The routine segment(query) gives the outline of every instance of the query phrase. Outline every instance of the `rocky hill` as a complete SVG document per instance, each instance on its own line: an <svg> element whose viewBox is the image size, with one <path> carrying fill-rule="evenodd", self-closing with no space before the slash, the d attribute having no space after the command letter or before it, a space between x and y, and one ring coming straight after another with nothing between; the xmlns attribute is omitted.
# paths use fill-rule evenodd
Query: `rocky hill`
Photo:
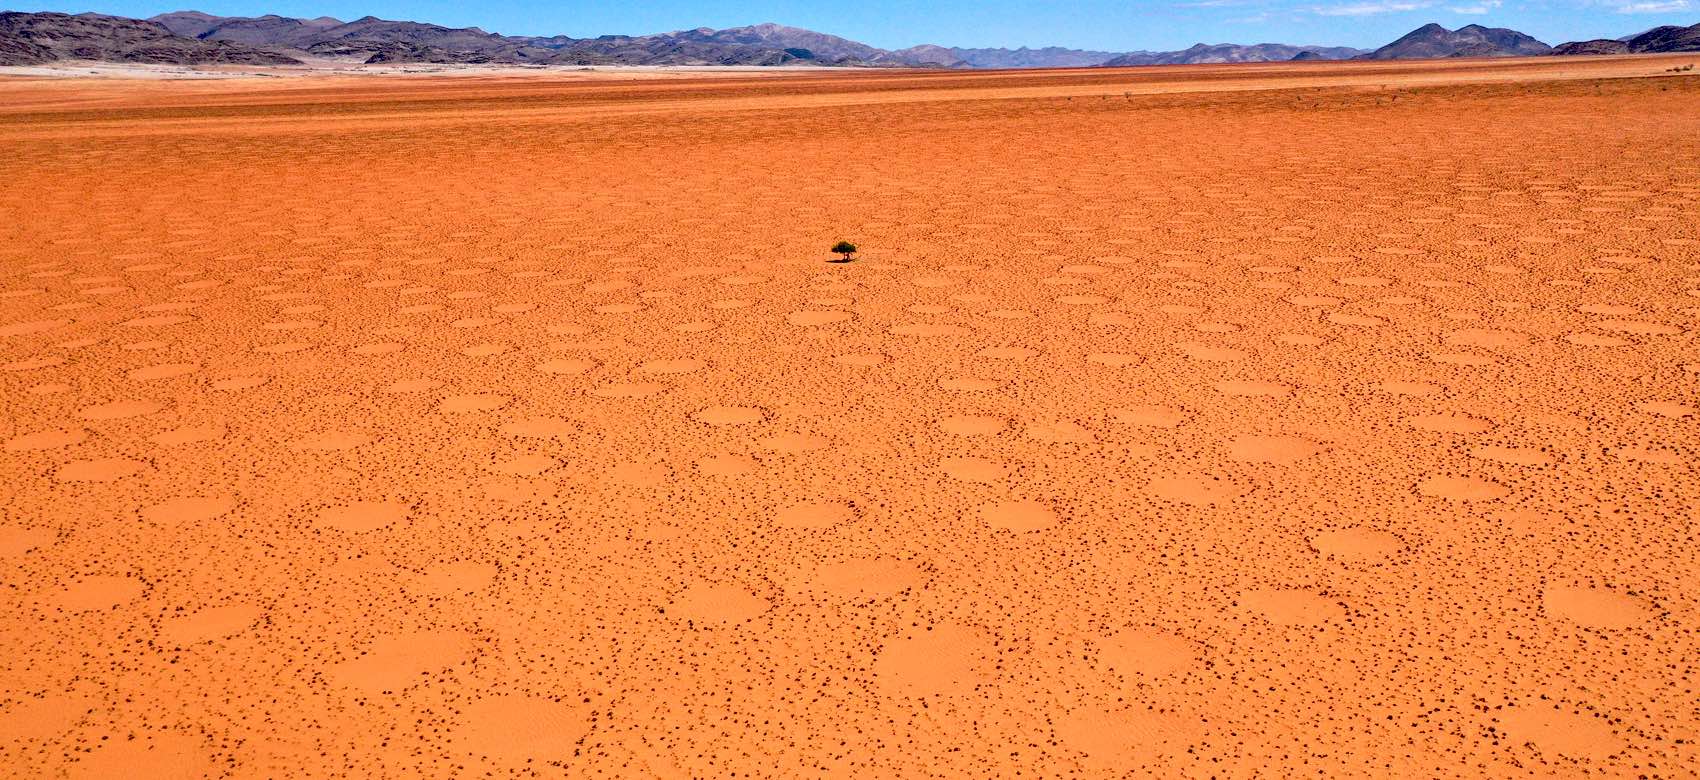
<svg viewBox="0 0 1700 780"><path fill-rule="evenodd" d="M1695 52L1700 50L1700 23L1689 27L1663 26L1623 39L1599 39L1587 41L1564 43L1554 48L1553 53L1563 55L1637 54L1648 53Z"/></svg>
<svg viewBox="0 0 1700 780"><path fill-rule="evenodd" d="M1636 36L1626 42L1631 53L1700 52L1700 23L1689 27L1669 26L1661 26Z"/></svg>
<svg viewBox="0 0 1700 780"><path fill-rule="evenodd" d="M1544 55L1552 51L1550 46L1523 33L1505 28L1489 28L1472 24L1452 31L1438 24L1430 23L1416 29L1395 41L1363 56L1367 59L1387 60L1392 59L1423 59L1457 57L1483 57Z"/></svg>
<svg viewBox="0 0 1700 780"><path fill-rule="evenodd" d="M136 63L277 65L282 64L299 64L299 60L289 55L225 41L211 41L173 34L168 28L154 22L95 14L30 13L0 12L0 65L30 65L69 59Z"/></svg>
<svg viewBox="0 0 1700 780"><path fill-rule="evenodd" d="M788 51L795 53L808 52L804 58L823 64L875 65L880 64L908 64L893 56L891 52L837 36L770 23L718 30L704 28L668 33L650 37L694 43L744 46L758 49Z"/></svg>
<svg viewBox="0 0 1700 780"><path fill-rule="evenodd" d="M505 37L476 28L453 28L418 22L385 20L370 16L347 22L328 17L301 19L271 15L256 17L218 17L193 11L164 14L149 18L178 34L210 41L226 41L275 50L303 52L317 56L366 62L518 63L548 60L558 47L531 44L531 39Z"/></svg>
<svg viewBox="0 0 1700 780"><path fill-rule="evenodd" d="M1624 41L1612 39L1596 39L1594 40L1562 43L1554 47L1550 53L1554 55L1566 56L1573 55L1593 55L1626 54L1630 53Z"/></svg>

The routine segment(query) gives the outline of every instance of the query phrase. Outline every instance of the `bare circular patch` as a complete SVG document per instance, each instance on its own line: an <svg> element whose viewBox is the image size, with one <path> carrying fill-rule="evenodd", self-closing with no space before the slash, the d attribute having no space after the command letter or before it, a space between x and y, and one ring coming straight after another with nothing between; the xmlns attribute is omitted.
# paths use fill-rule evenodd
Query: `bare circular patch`
<svg viewBox="0 0 1700 780"><path fill-rule="evenodd" d="M60 448L80 443L87 438L87 432L81 428L66 430L48 430L15 436L4 443L4 450L10 452L35 451Z"/></svg>
<svg viewBox="0 0 1700 780"><path fill-rule="evenodd" d="M758 407L736 406L712 406L700 410L692 415L693 419L705 424L715 426L727 426L746 425L762 421L765 417L764 411Z"/></svg>
<svg viewBox="0 0 1700 780"><path fill-rule="evenodd" d="M511 765L542 765L573 760L579 751L579 743L589 731L594 715L592 706L580 696L557 699L514 695L496 695L481 698L463 707L460 716L460 725L452 731L453 744L465 754L483 757Z"/></svg>
<svg viewBox="0 0 1700 780"><path fill-rule="evenodd" d="M817 326L846 321L853 317L849 312L833 310L817 311L803 310L789 313L786 318L789 323L799 326Z"/></svg>
<svg viewBox="0 0 1700 780"><path fill-rule="evenodd" d="M1280 464L1290 464L1322 452L1321 446L1301 437L1277 435L1239 435L1228 444L1228 456L1231 460Z"/></svg>
<svg viewBox="0 0 1700 780"><path fill-rule="evenodd" d="M1272 623L1290 626L1310 626L1345 617L1345 610L1333 600L1307 590L1287 588L1258 588L1242 594L1239 600L1242 604Z"/></svg>
<svg viewBox="0 0 1700 780"><path fill-rule="evenodd" d="M1033 501L1000 501L981 506L980 513L981 517L986 523L994 528L1019 532L1032 532L1051 527L1059 521L1055 511L1041 502Z"/></svg>
<svg viewBox="0 0 1700 780"><path fill-rule="evenodd" d="M1621 629L1633 627L1646 621L1651 615L1651 608L1640 599L1614 590L1576 586L1557 585L1547 588L1543 595L1542 604L1547 613L1589 628L1608 629Z"/></svg>
<svg viewBox="0 0 1700 780"><path fill-rule="evenodd" d="M160 624L159 639L166 645L184 646L224 638L244 631L251 627L265 615L265 611L257 606L246 604L234 604L204 609L196 612L176 615L165 620Z"/></svg>
<svg viewBox="0 0 1700 780"><path fill-rule="evenodd" d="M959 457L940 460L940 467L943 472L951 477L965 481L990 483L1000 481L1008 476L1009 468L1002 463L989 459L973 457Z"/></svg>
<svg viewBox="0 0 1700 780"><path fill-rule="evenodd" d="M1605 719L1580 713L1558 710L1543 702L1531 702L1530 706L1501 710L1496 714L1509 739L1517 744L1531 744L1544 754L1554 754L1572 759L1603 761L1625 750L1628 746Z"/></svg>
<svg viewBox="0 0 1700 780"><path fill-rule="evenodd" d="M1348 528L1319 532L1311 538L1310 543L1313 549L1326 556L1345 561L1364 562L1385 560L1401 550L1404 546L1399 538L1385 531L1360 526Z"/></svg>
<svg viewBox="0 0 1700 780"><path fill-rule="evenodd" d="M118 575L92 575L60 583L57 588L48 591L40 598L44 606L59 610L77 612L109 609L140 597L145 590L145 584L135 577Z"/></svg>
<svg viewBox="0 0 1700 780"><path fill-rule="evenodd" d="M97 459L72 461L64 464L54 471L54 478L61 482L109 482L137 474L147 466L144 462L121 458L103 458Z"/></svg>
<svg viewBox="0 0 1700 780"><path fill-rule="evenodd" d="M1007 421L1002 417L967 415L959 415L944 418L940 420L939 425L942 430L948 433L966 436L983 436L992 435L1002 432L1007 425Z"/></svg>
<svg viewBox="0 0 1700 780"><path fill-rule="evenodd" d="M914 629L905 635L888 639L874 661L872 672L878 689L887 695L912 697L957 696L973 693L979 686L991 682L998 652L986 634L977 628L953 624L938 624L926 629Z"/></svg>
<svg viewBox="0 0 1700 780"><path fill-rule="evenodd" d="M1124 628L1098 642L1098 657L1104 666L1124 676L1139 675L1150 678L1184 673L1197 668L1200 663L1200 649L1197 644L1174 634L1147 627Z"/></svg>
<svg viewBox="0 0 1700 780"><path fill-rule="evenodd" d="M427 681L470 659L475 648L470 635L460 631L426 630L380 636L361 652L328 670L328 676L337 683L370 694L393 692Z"/></svg>

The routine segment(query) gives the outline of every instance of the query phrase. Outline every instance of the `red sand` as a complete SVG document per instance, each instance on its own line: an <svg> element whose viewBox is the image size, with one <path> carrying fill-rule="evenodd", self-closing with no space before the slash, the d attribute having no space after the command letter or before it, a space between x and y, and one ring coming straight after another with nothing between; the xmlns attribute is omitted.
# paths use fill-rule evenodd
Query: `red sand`
<svg viewBox="0 0 1700 780"><path fill-rule="evenodd" d="M0 513L0 775L82 777L908 775L1695 776L1699 771L1700 566L1696 556L1700 406L1700 78L1662 74L1684 57L985 73L865 73L606 81L526 76L144 82L0 80L0 443L7 490ZM855 263L826 263L841 237L862 245Z"/></svg>

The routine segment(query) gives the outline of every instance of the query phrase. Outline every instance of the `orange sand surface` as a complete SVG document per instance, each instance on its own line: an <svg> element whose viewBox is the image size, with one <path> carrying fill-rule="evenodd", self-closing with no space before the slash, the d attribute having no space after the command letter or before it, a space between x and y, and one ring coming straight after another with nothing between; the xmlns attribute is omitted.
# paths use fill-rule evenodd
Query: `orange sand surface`
<svg viewBox="0 0 1700 780"><path fill-rule="evenodd" d="M0 637L0 775L11 777L568 776L1519 776L1692 777L1700 772L1700 479L1700 77L1665 73L1688 56L988 73L861 72L629 79L528 75L198 80L0 79ZM862 244L855 263L826 263L839 238Z"/></svg>

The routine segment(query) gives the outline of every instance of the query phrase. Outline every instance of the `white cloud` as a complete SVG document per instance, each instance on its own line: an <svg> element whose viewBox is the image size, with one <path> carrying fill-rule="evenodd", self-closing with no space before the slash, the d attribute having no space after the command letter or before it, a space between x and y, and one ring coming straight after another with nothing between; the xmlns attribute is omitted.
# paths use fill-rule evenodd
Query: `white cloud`
<svg viewBox="0 0 1700 780"><path fill-rule="evenodd" d="M1464 15L1479 15L1486 14L1502 5L1501 0L1487 0L1475 4L1464 6L1455 6L1448 8L1451 12Z"/></svg>
<svg viewBox="0 0 1700 780"><path fill-rule="evenodd" d="M1324 16L1349 17L1360 17L1413 11L1431 7L1433 2L1418 2L1395 0L1372 0L1372 1L1340 6L1321 7L1313 9L1314 13ZM1686 0L1673 0L1677 2L1686 2Z"/></svg>
<svg viewBox="0 0 1700 780"><path fill-rule="evenodd" d="M1670 13L1690 10L1691 6L1690 0L1648 0L1648 1L1623 4L1616 7L1617 12L1623 14L1656 13Z"/></svg>

